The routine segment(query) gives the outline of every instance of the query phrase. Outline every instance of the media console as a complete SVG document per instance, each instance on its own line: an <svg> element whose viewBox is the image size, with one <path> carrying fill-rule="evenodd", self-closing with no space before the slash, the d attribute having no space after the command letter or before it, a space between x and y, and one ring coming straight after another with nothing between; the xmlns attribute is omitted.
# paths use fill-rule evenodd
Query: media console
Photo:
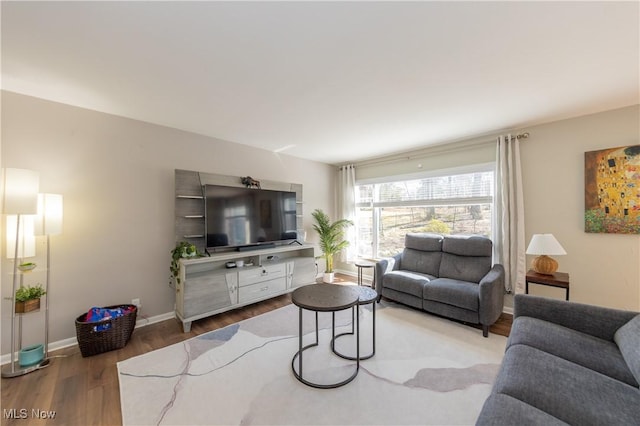
<svg viewBox="0 0 640 426"><path fill-rule="evenodd" d="M284 245L271 248L262 248L244 251L231 251L212 254L208 257L180 260L179 282L175 282L176 304L175 315L183 323L183 332L189 332L193 321L293 291L297 287L315 283L316 269L314 245ZM227 262L236 262L243 261L245 266L234 268L226 268Z"/></svg>

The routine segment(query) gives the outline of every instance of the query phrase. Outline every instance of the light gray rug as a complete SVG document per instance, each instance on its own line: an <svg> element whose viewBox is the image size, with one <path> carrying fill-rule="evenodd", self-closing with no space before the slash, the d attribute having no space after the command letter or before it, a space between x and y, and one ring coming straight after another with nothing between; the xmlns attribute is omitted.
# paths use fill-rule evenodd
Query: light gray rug
<svg viewBox="0 0 640 426"><path fill-rule="evenodd" d="M372 358L361 362L359 374L351 383L336 389L318 389L306 386L295 379L291 370L291 360L298 347L298 308L291 305L201 336L118 363L123 421L124 425L202 425L225 424L299 425L430 424L473 424L490 390L504 352L506 338L493 334L483 339L481 331L458 323L383 301L376 308L376 355ZM304 352L303 369L305 379L325 383L346 378L353 370L353 363L337 357L330 352L331 314L320 313L320 345ZM372 319L371 304L361 308L361 351L365 354L371 351ZM336 348L344 353L356 353L351 335L338 338ZM349 311L344 311L337 316L337 332L349 331L351 318ZM313 340L313 313L305 312L305 345Z"/></svg>

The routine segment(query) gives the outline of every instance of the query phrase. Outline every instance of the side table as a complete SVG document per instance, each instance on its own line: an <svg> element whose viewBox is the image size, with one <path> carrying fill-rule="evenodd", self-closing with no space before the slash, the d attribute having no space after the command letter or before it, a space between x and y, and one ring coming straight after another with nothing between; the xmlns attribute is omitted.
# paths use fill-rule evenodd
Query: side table
<svg viewBox="0 0 640 426"><path fill-rule="evenodd" d="M375 274L375 263L369 261L363 260L359 260L355 262L355 266L357 267L358 271L358 285L363 285L363 269L368 268L374 268L374 276ZM375 282L375 279L371 282Z"/></svg>
<svg viewBox="0 0 640 426"><path fill-rule="evenodd" d="M299 307L299 323L298 350L292 360L292 368L294 376L301 382L312 387L326 389L342 386L350 382L357 376L360 364L359 342L360 338L358 303L360 293L350 286L327 284L322 284L312 284L297 288L292 294L292 303ZM327 384L316 383L304 378L303 373L303 352L308 349L317 346L319 342L318 312L334 312L350 308L356 310L356 331L357 335L356 346L355 369L349 377L339 382ZM303 347L303 309L315 312L315 341ZM335 325L332 333L335 334Z"/></svg>
<svg viewBox="0 0 640 426"><path fill-rule="evenodd" d="M551 287L564 288L566 291L566 299L564 300L569 300L570 283L569 282L569 274L562 272L556 272L552 275L540 274L530 269L526 275L526 283L525 294L529 294L529 283L551 286Z"/></svg>
<svg viewBox="0 0 640 426"><path fill-rule="evenodd" d="M375 356L375 330L376 308L374 303L378 296L377 292L371 288L359 286L355 288L359 291L360 297L359 295L358 305L360 306L368 304L372 304L372 350L370 354L366 355L360 355L358 360L365 360ZM334 335L331 341L331 347L333 352L337 355L345 359L352 360L356 360L356 357L340 353L335 347L335 342L338 337L349 335L354 335L354 326L355 322L353 309L352 312L352 316L351 331L335 335L335 313L332 314L332 332Z"/></svg>

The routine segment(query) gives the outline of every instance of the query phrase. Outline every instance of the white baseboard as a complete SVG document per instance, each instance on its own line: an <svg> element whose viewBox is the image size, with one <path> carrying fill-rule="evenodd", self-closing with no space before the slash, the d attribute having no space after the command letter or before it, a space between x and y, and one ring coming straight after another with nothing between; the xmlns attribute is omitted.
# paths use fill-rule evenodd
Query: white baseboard
<svg viewBox="0 0 640 426"><path fill-rule="evenodd" d="M139 328L170 319L175 318L175 314L174 311L146 318L138 315L135 328ZM49 352L52 352L61 349L73 346L78 344L77 337L73 337L49 343ZM0 360L0 365L10 364L11 358L10 353L1 355ZM15 360L19 359L17 351L15 354Z"/></svg>

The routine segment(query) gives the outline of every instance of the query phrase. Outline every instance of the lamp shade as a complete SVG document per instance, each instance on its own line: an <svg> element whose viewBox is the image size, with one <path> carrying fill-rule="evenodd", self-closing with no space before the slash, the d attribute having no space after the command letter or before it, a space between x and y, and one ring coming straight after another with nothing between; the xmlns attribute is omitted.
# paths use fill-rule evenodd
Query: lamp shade
<svg viewBox="0 0 640 426"><path fill-rule="evenodd" d="M28 257L32 257L36 255L36 247L34 233L34 215L21 215L18 238L18 250L17 257L20 259ZM18 221L18 215L6 215L6 254L8 259L13 259L15 256L16 232L16 228Z"/></svg>
<svg viewBox="0 0 640 426"><path fill-rule="evenodd" d="M568 254L552 234L534 234L532 238L526 251L526 254L535 255L564 255Z"/></svg>
<svg viewBox="0 0 640 426"><path fill-rule="evenodd" d="M39 173L30 170L10 168L5 168L2 175L3 197L3 214L36 214L37 210L37 196L39 188Z"/></svg>
<svg viewBox="0 0 640 426"><path fill-rule="evenodd" d="M56 235L62 233L63 215L63 197L59 194L40 193L38 196L38 211L35 217L35 222L34 227L35 235Z"/></svg>

